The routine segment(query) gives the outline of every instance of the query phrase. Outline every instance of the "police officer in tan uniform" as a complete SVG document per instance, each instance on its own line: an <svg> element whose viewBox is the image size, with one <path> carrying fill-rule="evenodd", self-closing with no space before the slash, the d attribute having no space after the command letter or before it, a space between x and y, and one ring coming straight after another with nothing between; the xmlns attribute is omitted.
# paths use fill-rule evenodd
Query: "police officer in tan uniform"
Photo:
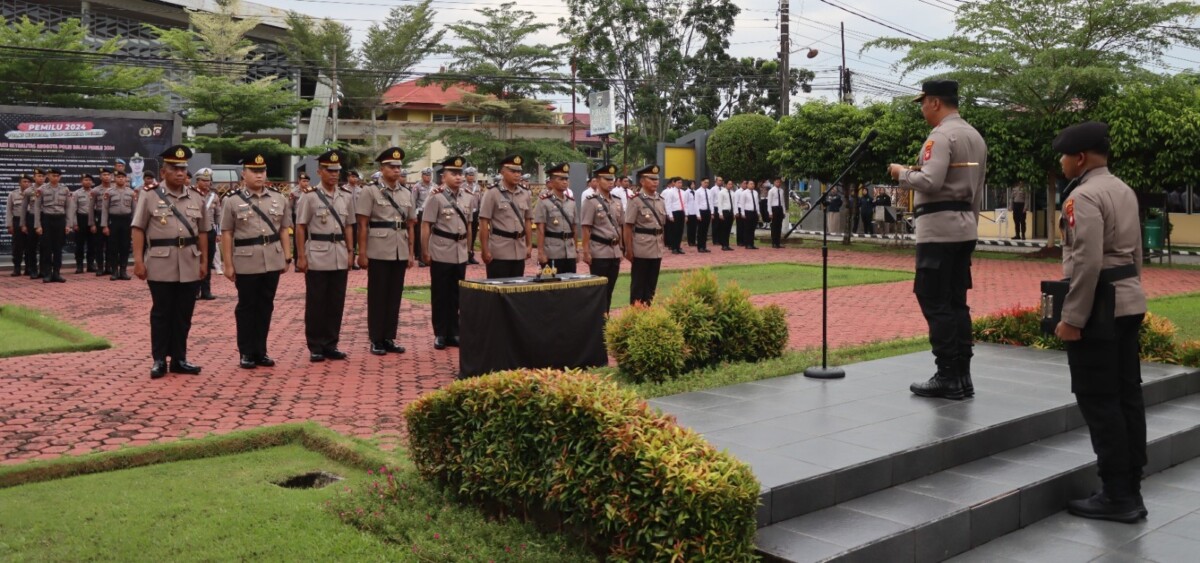
<svg viewBox="0 0 1200 563"><path fill-rule="evenodd" d="M380 180L363 188L356 201L359 244L359 265L367 269L368 283L368 330L371 354L404 353L406 348L396 344L399 311L407 269L412 269L417 258L413 254L414 236L413 229L416 219L416 209L411 191L400 183L404 164L405 151L397 146L386 149L375 159L380 165Z"/></svg>
<svg viewBox="0 0 1200 563"><path fill-rule="evenodd" d="M59 282L63 284L66 280L61 276L62 254L67 234L76 229L75 201L69 188L60 182L62 173L59 169L53 168L48 171L48 183L38 189L34 199L34 226L38 235L42 237L41 261L42 265L43 283Z"/></svg>
<svg viewBox="0 0 1200 563"><path fill-rule="evenodd" d="M533 221L538 231L538 262L543 267L552 263L558 273L575 273L577 256L576 249L576 228L575 205L566 195L569 179L569 163L546 166L546 188L542 193L534 213Z"/></svg>
<svg viewBox="0 0 1200 563"><path fill-rule="evenodd" d="M337 186L343 157L336 151L329 151L317 157L319 184L316 188L310 188L299 197L296 215L297 267L305 276L306 287L305 334L311 361L342 360L348 356L338 348L352 251L350 226L355 217L351 193Z"/></svg>
<svg viewBox="0 0 1200 563"><path fill-rule="evenodd" d="M442 184L433 190L426 200L421 227L422 248L425 260L430 266L431 281L432 321L435 335L434 348L440 350L459 345L459 281L464 280L469 257L470 221L469 208L472 197L460 188L463 180L462 169L466 159L460 156L451 156L440 163L442 170Z"/></svg>
<svg viewBox="0 0 1200 563"><path fill-rule="evenodd" d="M194 180L195 188L204 201L204 208L209 224L209 228L204 235L207 239L210 250L207 262L207 274L200 282L198 290L198 300L216 300L211 290L211 278L213 274L215 251L219 234L217 227L221 203L220 197L212 188L212 170L208 168L202 168L195 173Z"/></svg>
<svg viewBox="0 0 1200 563"><path fill-rule="evenodd" d="M971 285L971 257L977 242L978 211L982 203L987 157L987 145L979 133L958 114L958 84L954 80L924 82L920 96L916 99L927 122L934 127L924 144L916 168L892 163L888 170L902 188L913 188L917 246L914 292L929 326L929 337L937 368L936 374L926 382L913 383L909 389L918 396L963 399L975 395L970 373L973 339L967 292Z"/></svg>
<svg viewBox="0 0 1200 563"><path fill-rule="evenodd" d="M267 355L267 342L280 275L291 261L292 251L287 231L291 224L290 204L286 196L273 189L266 188L266 161L263 155L257 154L243 159L242 186L224 199L221 217L223 270L225 275L237 288L238 300L235 310L240 368L272 367L276 363Z"/></svg>
<svg viewBox="0 0 1200 563"><path fill-rule="evenodd" d="M1138 203L1134 191L1108 170L1110 142L1106 123L1088 122L1065 128L1051 145L1061 155L1060 162L1064 176L1073 179L1064 192L1062 221L1064 274L1070 281L1055 334L1066 343L1072 390L1090 432L1103 489L1088 498L1068 502L1068 510L1077 516L1134 523L1148 514L1139 490L1144 467L1147 463L1145 407L1141 385L1138 335L1147 306L1140 278L1142 247L1140 224L1136 211ZM1116 299L1103 309L1113 316L1102 319L1094 304L1104 286L1112 286ZM1106 336L1086 329L1095 323L1106 321L1116 330Z"/></svg>
<svg viewBox="0 0 1200 563"><path fill-rule="evenodd" d="M475 238L478 232L479 218L479 209L484 192L484 187L477 179L477 169L474 167L468 167L464 169L464 181L461 188L471 196L471 206L470 216L472 221L471 228L471 238L468 243L469 253L468 264L473 265L480 264L475 258Z"/></svg>
<svg viewBox="0 0 1200 563"><path fill-rule="evenodd" d="M161 153L164 182L158 189L146 192L139 198L132 218L134 261L134 273L139 279L147 280L153 303L150 314L151 344L154 363L150 373L152 379L163 377L168 370L167 357L171 358L169 368L172 373L199 374L202 368L187 362L187 345L195 304L197 283L206 273L208 247L206 239L201 236L209 227L201 198L186 186L187 165L193 151L178 144Z"/></svg>
<svg viewBox="0 0 1200 563"><path fill-rule="evenodd" d="M22 227L25 216L25 192L32 183L32 177L26 174L20 174L18 182L18 187L9 194L5 211L5 224L12 239L12 259L14 267L11 277L17 277L22 275L22 263L25 257L25 243L28 235Z"/></svg>
<svg viewBox="0 0 1200 563"><path fill-rule="evenodd" d="M75 274L84 273L85 266L94 259L88 252L88 242L91 236L96 230L96 224L93 218L91 192L94 185L94 179L91 174L81 174L81 186L71 194L74 199L76 228L74 241L75 245L74 253L76 264ZM86 270L90 272L94 270L89 266Z"/></svg>
<svg viewBox="0 0 1200 563"><path fill-rule="evenodd" d="M421 180L414 185L410 187L417 215L416 219L419 224L422 221L423 209L429 195L436 186L433 182L433 175L434 171L432 167L426 167L421 172ZM419 233L417 233L417 238L414 242L415 259L420 267L427 267L428 263L423 260L424 253L421 246L422 242L419 237Z"/></svg>
<svg viewBox="0 0 1200 563"><path fill-rule="evenodd" d="M608 304L606 311L611 307L612 295L619 275L622 250L622 238L624 209L621 200L611 195L617 167L608 163L591 171L596 190L584 200L580 215L580 223L582 227L582 261L590 266L590 274L607 277L608 282L607 288Z"/></svg>
<svg viewBox="0 0 1200 563"><path fill-rule="evenodd" d="M36 167L33 172L33 180L24 193L25 220L22 224L22 228L26 235L26 270L31 280L41 278L43 274L39 266L41 242L41 237L35 228L35 198L39 189L45 182L45 175L42 169Z"/></svg>
<svg viewBox="0 0 1200 563"><path fill-rule="evenodd" d="M100 225L107 239L108 255L105 271L111 271L110 280L130 280L126 270L129 256L131 234L131 219L138 196L137 192L126 184L128 178L123 170L115 173L116 185L103 193Z"/></svg>
<svg viewBox="0 0 1200 563"><path fill-rule="evenodd" d="M481 252L488 278L501 278L520 277L524 275L525 262L531 255L532 248L531 233L531 193L520 185L524 158L516 154L504 157L499 163L501 174L501 182L496 188L490 189L484 194L480 206L480 230Z"/></svg>
<svg viewBox="0 0 1200 563"><path fill-rule="evenodd" d="M108 250L107 241L108 237L104 232L102 221L103 210L106 205L103 195L113 186L113 177L112 170L103 166L99 170L99 183L91 189L93 219L97 228L90 238L89 243L89 268L93 266L97 277L111 274L107 266L107 258ZM210 250L214 247L210 245Z"/></svg>
<svg viewBox="0 0 1200 563"><path fill-rule="evenodd" d="M640 302L648 306L653 302L665 247L664 230L665 204L657 193L660 170L659 165L651 164L635 172L640 191L629 203L624 218L625 256L631 263L630 305Z"/></svg>

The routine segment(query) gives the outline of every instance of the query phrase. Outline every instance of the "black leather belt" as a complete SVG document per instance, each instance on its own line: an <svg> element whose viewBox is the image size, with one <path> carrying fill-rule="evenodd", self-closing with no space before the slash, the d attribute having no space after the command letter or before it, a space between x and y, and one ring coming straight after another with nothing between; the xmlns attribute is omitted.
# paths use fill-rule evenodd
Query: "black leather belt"
<svg viewBox="0 0 1200 563"><path fill-rule="evenodd" d="M972 211L973 206L971 202L959 201L943 201L939 202L931 202L918 205L914 208L914 217L920 217L927 214L946 211L952 211L967 212Z"/></svg>
<svg viewBox="0 0 1200 563"><path fill-rule="evenodd" d="M243 239L234 239L234 246L237 247L265 245L280 241L280 238L278 234L266 235L265 234L258 237Z"/></svg>
<svg viewBox="0 0 1200 563"><path fill-rule="evenodd" d="M174 238L169 238L149 239L149 247L173 247L182 248L188 246L193 246L197 244L197 237L178 237Z"/></svg>
<svg viewBox="0 0 1200 563"><path fill-rule="evenodd" d="M491 233L505 238L516 239L523 238L525 232L513 232L497 229L493 227L491 230Z"/></svg>
<svg viewBox="0 0 1200 563"><path fill-rule="evenodd" d="M431 230L432 234L440 237L445 238L456 241L462 241L467 239L467 233L458 234L449 232L436 227Z"/></svg>
<svg viewBox="0 0 1200 563"><path fill-rule="evenodd" d="M566 240L574 238L573 233L563 232L557 232L545 231L544 233L546 237L551 238L555 238L559 239Z"/></svg>
<svg viewBox="0 0 1200 563"><path fill-rule="evenodd" d="M1127 265L1118 266L1101 270L1099 277L1100 283L1111 283L1125 279L1137 277L1138 273L1137 264L1125 264Z"/></svg>
<svg viewBox="0 0 1200 563"><path fill-rule="evenodd" d="M335 234L310 234L309 237L310 240L326 242L341 242L345 240L344 235L339 233Z"/></svg>
<svg viewBox="0 0 1200 563"><path fill-rule="evenodd" d="M131 218L131 214L109 214L109 219L127 219Z"/></svg>
<svg viewBox="0 0 1200 563"><path fill-rule="evenodd" d="M598 236L592 233L591 240L606 245L614 246L618 243L617 239Z"/></svg>
<svg viewBox="0 0 1200 563"><path fill-rule="evenodd" d="M637 227L633 229L636 234L640 234L661 235L664 231L661 229L652 229Z"/></svg>
<svg viewBox="0 0 1200 563"><path fill-rule="evenodd" d="M405 223L397 221L370 221L368 224L369 228L384 228L397 230L406 227Z"/></svg>

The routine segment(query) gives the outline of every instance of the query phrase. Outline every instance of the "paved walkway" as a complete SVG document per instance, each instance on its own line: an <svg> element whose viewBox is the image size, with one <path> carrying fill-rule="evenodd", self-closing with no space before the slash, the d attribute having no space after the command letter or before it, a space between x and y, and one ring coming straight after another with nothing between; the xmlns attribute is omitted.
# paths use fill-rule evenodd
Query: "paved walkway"
<svg viewBox="0 0 1200 563"><path fill-rule="evenodd" d="M365 293L349 292L341 347L352 354L349 361L309 364L303 338L303 276L289 273L280 282L269 352L279 363L275 368L246 371L238 369L233 320L234 288L224 277L213 281L219 301L198 302L188 359L204 367L203 376L172 376L156 381L149 380L148 322L149 294L143 281L113 282L90 275L67 274L67 284L44 284L23 278L0 277L0 302L15 302L46 311L109 339L115 347L103 351L0 359L0 464L58 456L293 421L314 420L347 434L378 439L387 448L401 435L403 406L425 392L449 383L457 369L457 352L433 350L428 305L402 303L400 342L409 353L382 357L368 355L365 331ZM911 281L836 289L830 290L830 342L833 347L925 334L925 325L911 293ZM1038 292L1038 280L1059 277L1059 266L1040 262L979 260L974 270L976 288L969 299L977 316L1016 306L1033 306ZM722 264L776 262L820 263L820 249L807 241L802 247L668 256L663 268L680 269ZM791 347L806 348L820 343L820 291L804 291L754 297L756 304L777 303L788 309ZM1154 296L1200 290L1200 271L1150 269L1145 278L1148 291ZM830 265L912 270L912 256L886 253L856 253L832 250ZM410 269L408 285L428 284L428 269ZM350 287L365 287L365 272L351 272ZM483 277L482 266L472 266L467 277Z"/></svg>

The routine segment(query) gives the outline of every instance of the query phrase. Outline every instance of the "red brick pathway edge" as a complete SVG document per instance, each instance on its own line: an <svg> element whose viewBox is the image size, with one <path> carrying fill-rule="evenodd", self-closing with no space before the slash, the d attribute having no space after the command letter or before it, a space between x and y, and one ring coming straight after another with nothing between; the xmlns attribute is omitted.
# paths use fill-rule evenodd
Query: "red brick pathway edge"
<svg viewBox="0 0 1200 563"><path fill-rule="evenodd" d="M172 375L154 382L148 378L149 296L144 281L113 282L90 275L69 275L67 284L43 284L23 278L0 277L0 300L43 310L109 339L114 348L95 352L56 354L0 359L0 464L112 449L288 422L315 421L347 435L377 439L384 448L396 445L402 434L402 408L420 395L449 383L457 369L457 350L433 350L428 306L404 302L401 309L401 341L408 353L378 357L367 354L364 293L348 293L341 347L351 353L349 361L309 364L303 337L304 277L288 273L281 280L270 341L270 353L279 363L273 369L239 370L233 322L234 288L225 278L213 279L218 301L198 302L188 358L205 369L200 376ZM837 288L829 290L830 346L837 347L925 335L925 324L911 294L911 281ZM1041 262L978 260L973 270L975 286L969 299L975 316L1036 304L1039 280L1060 277L1059 265ZM801 247L669 256L664 261L664 269L689 269L712 265L781 262L820 264L820 250L807 243ZM820 290L753 296L755 304L778 303L788 311L789 346L798 349L820 345ZM1200 271L1147 269L1144 280L1153 296L1200 291ZM838 251L830 252L830 265L913 271L911 255ZM428 269L409 270L409 285L428 284ZM351 272L350 287L365 287L365 272ZM467 277L483 277L482 266L471 266Z"/></svg>

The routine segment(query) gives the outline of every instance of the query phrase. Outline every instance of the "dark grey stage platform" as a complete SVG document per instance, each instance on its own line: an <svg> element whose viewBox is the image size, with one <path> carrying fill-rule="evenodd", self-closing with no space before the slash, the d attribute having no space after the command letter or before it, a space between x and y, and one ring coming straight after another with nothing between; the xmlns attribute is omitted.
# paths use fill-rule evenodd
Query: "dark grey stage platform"
<svg viewBox="0 0 1200 563"><path fill-rule="evenodd" d="M932 356L926 352L849 365L845 380L819 381L796 375L656 399L650 402L752 466L761 483L758 548L769 561L942 561L1064 510L1067 499L1084 496L1098 486L1089 438L1071 394L1065 353L995 345L978 345L972 367L977 397L964 401L914 398L907 385L933 374ZM1142 365L1150 441L1148 475L1200 456L1200 370L1157 364Z"/></svg>

